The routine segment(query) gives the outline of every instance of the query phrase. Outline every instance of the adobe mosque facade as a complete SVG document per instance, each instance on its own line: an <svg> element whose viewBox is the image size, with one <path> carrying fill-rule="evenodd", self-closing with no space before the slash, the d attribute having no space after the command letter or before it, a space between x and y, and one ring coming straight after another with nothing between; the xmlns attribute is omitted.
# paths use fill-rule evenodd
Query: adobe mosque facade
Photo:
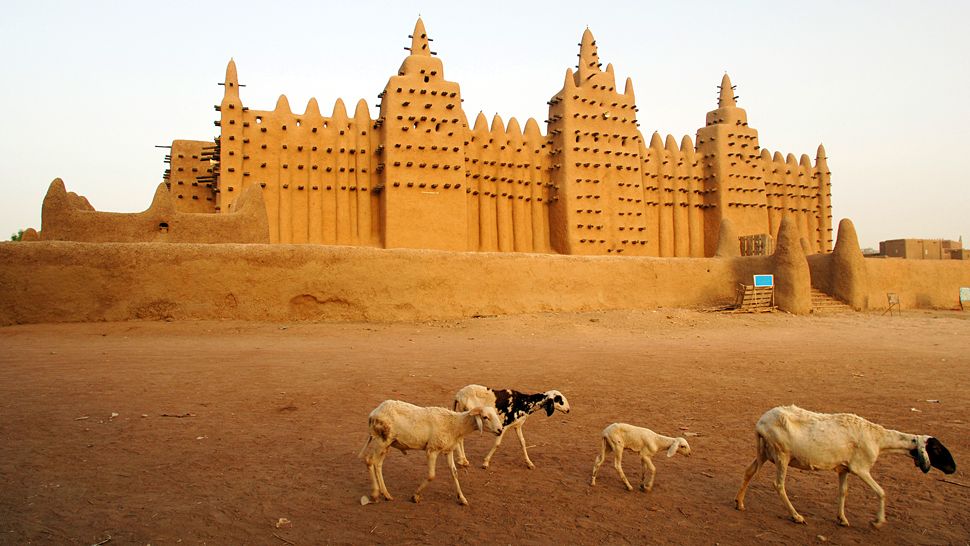
<svg viewBox="0 0 970 546"><path fill-rule="evenodd" d="M379 116L372 120L366 102L360 99L350 113L341 99L326 116L313 98L301 113L294 113L283 95L272 110L252 110L241 101L236 65L229 61L219 113L220 135L210 142L174 140L165 179L179 213L233 213L243 192L253 185L261 186L271 243L303 243L474 251L670 257L714 256L725 219L739 238L776 238L783 216L796 223L803 248L813 253L832 250L830 174L822 145L813 161L806 155L772 153L760 146L757 130L749 127L745 110L738 107L728 75L723 76L717 108L709 113L695 138L653 135L646 140L639 130L632 80L618 87L611 64L603 69L591 31L583 32L577 70L567 69L561 89L551 96L544 134L536 120L486 119L480 112L471 124L463 109L459 84L446 79L442 61L430 49L423 21L417 20L407 57L380 94Z"/></svg>

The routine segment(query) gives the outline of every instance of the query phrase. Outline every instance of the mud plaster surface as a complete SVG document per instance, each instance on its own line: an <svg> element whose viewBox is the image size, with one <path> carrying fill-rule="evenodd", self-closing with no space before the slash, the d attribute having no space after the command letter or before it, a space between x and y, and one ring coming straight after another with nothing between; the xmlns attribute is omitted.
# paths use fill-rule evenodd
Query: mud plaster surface
<svg viewBox="0 0 970 546"><path fill-rule="evenodd" d="M112 537L111 544L195 544L434 543L642 543L815 544L821 534L832 544L910 543L965 544L970 536L970 489L937 481L943 474L922 475L906 456L884 455L872 473L888 493L887 526L870 529L877 499L856 477L850 479L847 515L854 526L840 529L835 522L836 474L790 471L787 490L808 525L790 524L771 484L774 466L766 465L750 487L746 513L735 512L732 501L744 469L754 455L753 424L766 408L791 402L819 411L851 411L905 432L935 434L949 447L959 466L950 479L964 483L970 445L968 405L970 314L912 311L893 318L862 314L798 317L787 315L717 315L662 309L657 311L530 315L430 323L338 324L211 322L137 322L13 326L0 331L0 544L92 544ZM533 416L524 428L536 470L526 469L514 438L506 439L487 472L475 466L459 473L470 507L458 506L443 459L420 505L407 501L426 468L424 454L391 452L383 470L394 501L361 507L357 500L369 489L365 465L354 457L366 439L366 414L384 398L398 398L425 405L446 404L457 389L470 382L529 390L560 389L574 408L570 415ZM601 427L620 419L669 434L691 433L692 458L656 456L657 480L653 493L627 492L608 463L594 488L587 485ZM466 444L472 463L480 463L489 439L472 436ZM623 465L632 481L640 479L635 457L628 453Z"/></svg>

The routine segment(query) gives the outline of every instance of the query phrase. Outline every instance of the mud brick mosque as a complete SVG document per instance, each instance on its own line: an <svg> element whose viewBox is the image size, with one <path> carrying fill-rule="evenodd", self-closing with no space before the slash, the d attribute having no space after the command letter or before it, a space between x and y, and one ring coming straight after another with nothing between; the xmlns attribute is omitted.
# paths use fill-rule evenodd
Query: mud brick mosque
<svg viewBox="0 0 970 546"><path fill-rule="evenodd" d="M792 217L807 252L829 252L832 248L830 175L822 145L813 163L808 155L772 153L760 146L757 130L749 127L745 110L738 107L730 79L723 75L717 108L709 113L695 138L652 135L647 141L639 130L632 80L618 88L612 65L602 66L592 32L584 31L576 70L567 69L561 88L549 99L545 135L534 118L523 123L494 116L490 124L480 112L471 125L463 109L459 84L446 79L442 62L431 49L423 22L419 18L411 36L410 53L379 95L379 116L372 120L365 100L358 101L351 116L340 99L326 117L312 98L302 113L294 113L283 95L272 110L252 110L241 101L236 64L228 62L215 141L174 140L165 177L178 213L228 214L249 186L261 186L271 243L304 243L449 250L672 257L711 257L717 249L720 226L727 218L740 238L776 238L783 215Z"/></svg>

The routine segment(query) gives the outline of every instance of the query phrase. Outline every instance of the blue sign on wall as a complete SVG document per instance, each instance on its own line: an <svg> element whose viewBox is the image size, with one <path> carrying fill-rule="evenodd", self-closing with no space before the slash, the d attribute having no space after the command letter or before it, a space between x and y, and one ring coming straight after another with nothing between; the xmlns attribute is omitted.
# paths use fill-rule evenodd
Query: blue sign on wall
<svg viewBox="0 0 970 546"><path fill-rule="evenodd" d="M773 275L769 274L761 274L759 275L754 275L754 287L773 287Z"/></svg>

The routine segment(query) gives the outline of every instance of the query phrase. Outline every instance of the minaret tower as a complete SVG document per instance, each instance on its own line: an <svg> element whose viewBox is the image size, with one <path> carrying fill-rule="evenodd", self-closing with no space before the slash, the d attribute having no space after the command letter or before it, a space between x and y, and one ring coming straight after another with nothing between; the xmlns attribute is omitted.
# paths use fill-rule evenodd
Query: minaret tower
<svg viewBox="0 0 970 546"><path fill-rule="evenodd" d="M595 40L588 28L582 36L577 71L567 70L563 88L550 100L548 132L553 141L552 201L550 205L550 226L551 244L558 253L568 254L647 255L646 240L658 234L647 233L639 161L639 133L637 127L635 99L631 79L627 79L623 93L617 91L613 66L608 64L605 71L601 69Z"/></svg>
<svg viewBox="0 0 970 546"><path fill-rule="evenodd" d="M464 136L467 129L463 121L459 84L445 80L442 63L431 50L423 22L419 17L414 29L409 55L402 64L396 76L391 77L381 95L380 116L378 120L382 150L380 184L380 208L383 244L385 248L421 248L451 250L467 250L467 211L464 169Z"/></svg>
<svg viewBox="0 0 970 546"><path fill-rule="evenodd" d="M704 222L704 244L706 256L713 256L716 250L720 225L723 218L730 218L739 236L765 234L769 233L767 204L758 136L757 131L748 126L746 112L737 106L734 90L729 77L726 73L721 82L717 109L707 113L706 126L698 130L696 142L697 152L704 167L705 177L704 184L706 211Z"/></svg>
<svg viewBox="0 0 970 546"><path fill-rule="evenodd" d="M221 114L220 121L216 123L221 129L221 136L218 141L219 168L216 192L216 211L231 212L232 204L241 193L243 176L242 169L243 143L242 135L243 127L243 107L239 94L239 87L235 61L230 59L227 68L224 84L224 97L218 108Z"/></svg>
<svg viewBox="0 0 970 546"><path fill-rule="evenodd" d="M831 252L833 248L833 239L831 193L831 172L828 167L826 154L824 146L820 144L817 150L815 167L819 183L818 185L819 205L816 213L818 220L818 241L821 252Z"/></svg>

